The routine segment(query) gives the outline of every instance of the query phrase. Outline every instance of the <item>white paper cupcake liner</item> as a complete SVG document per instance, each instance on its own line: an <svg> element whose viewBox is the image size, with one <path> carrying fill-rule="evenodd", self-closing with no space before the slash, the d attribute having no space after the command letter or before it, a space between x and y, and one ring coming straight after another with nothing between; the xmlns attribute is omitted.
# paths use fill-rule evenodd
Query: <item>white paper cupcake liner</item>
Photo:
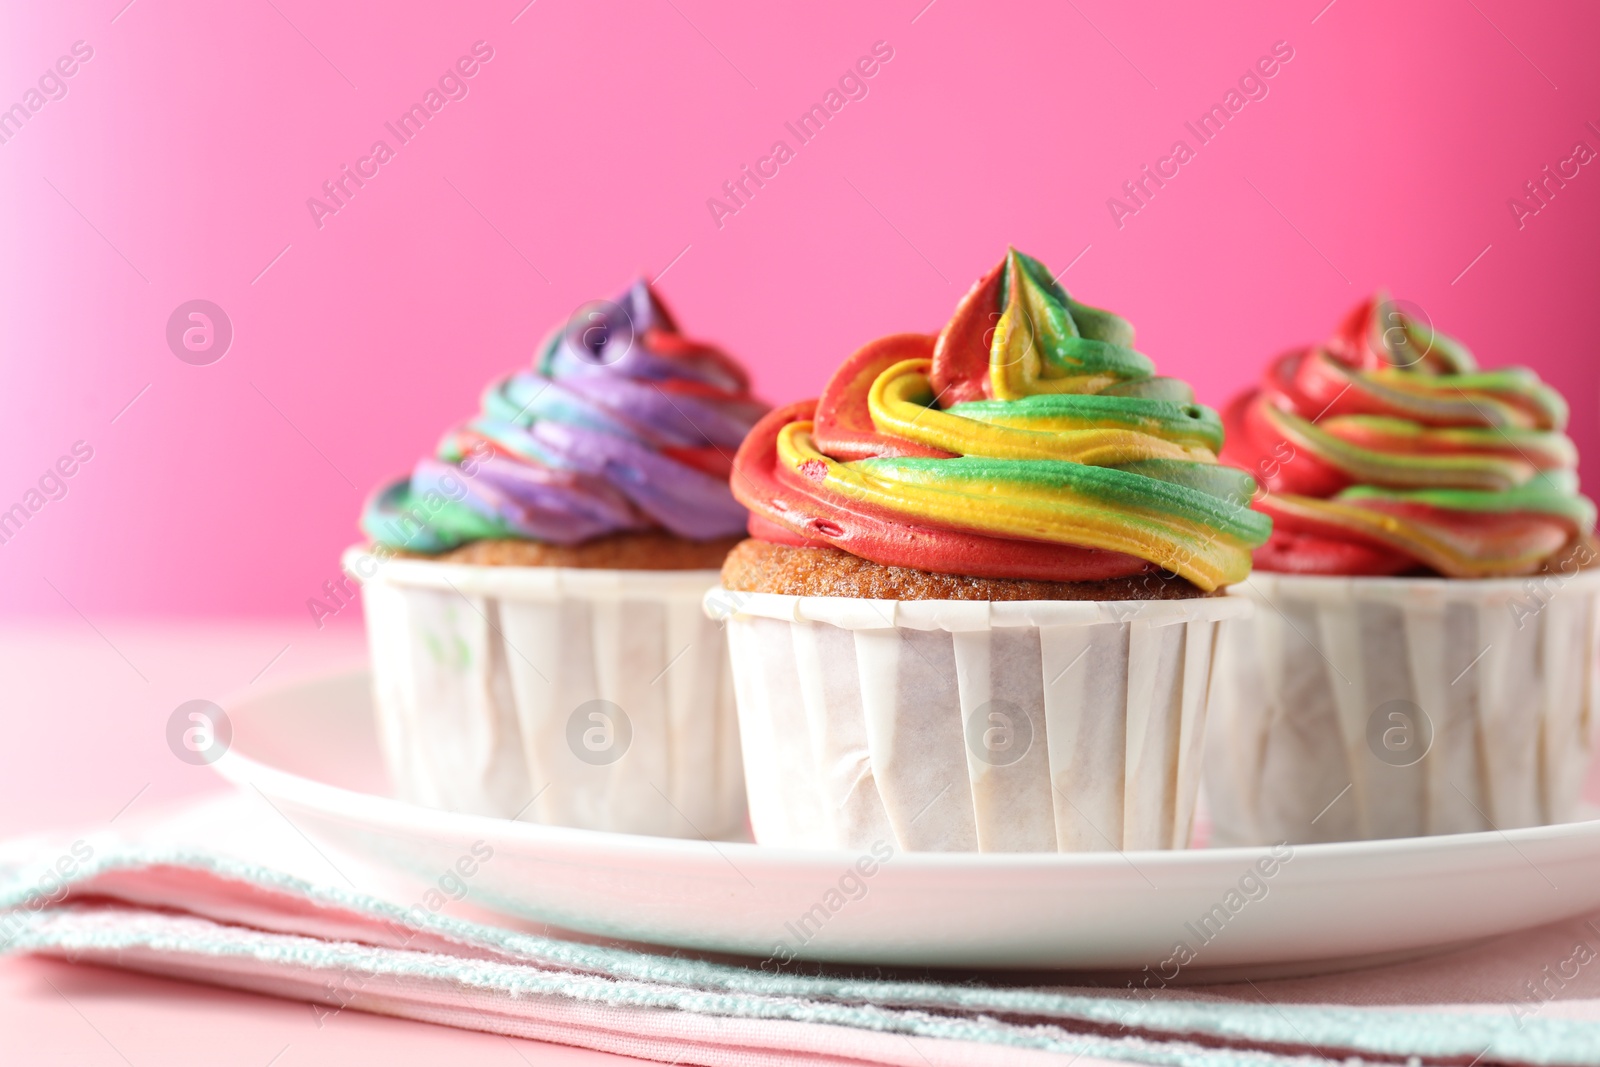
<svg viewBox="0 0 1600 1067"><path fill-rule="evenodd" d="M1232 593L1257 605L1252 617L1223 625L1206 776L1216 844L1329 841L1501 830L1572 818L1589 762L1600 659L1600 571L1548 577L1486 580L1309 577L1256 572Z"/></svg>
<svg viewBox="0 0 1600 1067"><path fill-rule="evenodd" d="M1216 630L1220 619L1247 614L1249 604L1233 598L1135 602L1016 602L898 601L740 593L719 589L707 596L707 612L728 619L752 826L759 843L783 846L864 849L881 840L905 851L1077 851L1185 847L1193 819Z"/></svg>
<svg viewBox="0 0 1600 1067"><path fill-rule="evenodd" d="M378 563L363 549L351 549L344 558L347 571L362 578L380 739L398 797L436 808L582 828L667 836L717 839L743 836L745 807L737 721L725 637L700 607L706 590L717 583L716 571L641 571L472 565L397 558Z"/></svg>

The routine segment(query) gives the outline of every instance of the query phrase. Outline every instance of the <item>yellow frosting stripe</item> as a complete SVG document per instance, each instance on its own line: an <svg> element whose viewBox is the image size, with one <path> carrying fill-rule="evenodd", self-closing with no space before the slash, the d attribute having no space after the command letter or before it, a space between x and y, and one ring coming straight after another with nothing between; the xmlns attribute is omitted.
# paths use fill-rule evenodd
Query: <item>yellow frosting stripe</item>
<svg viewBox="0 0 1600 1067"><path fill-rule="evenodd" d="M1267 508L1281 521L1299 520L1323 528L1331 527L1349 531L1407 554L1440 573L1465 578L1494 576L1529 572L1565 544L1570 534L1559 524L1531 524L1520 536L1497 536L1497 553L1486 556L1481 551L1481 539L1458 533L1450 513L1441 511L1436 522L1416 516L1395 514L1350 501L1279 493L1266 498Z"/></svg>
<svg viewBox="0 0 1600 1067"><path fill-rule="evenodd" d="M1215 463L1215 455L1205 444L1173 442L1138 430L1101 425L1088 418L1065 415L1030 418L1020 411L982 421L933 407L934 392L927 375L932 361L918 359L899 362L878 376L869 391L868 406L875 427L878 431L960 455L1004 459L1054 459L1098 466L1113 466L1148 459L1178 459Z"/></svg>
<svg viewBox="0 0 1600 1067"><path fill-rule="evenodd" d="M1346 373L1375 399L1392 405L1399 412L1455 424L1560 429L1565 426L1569 411L1563 398L1525 368L1511 367L1490 371L1433 378L1407 369L1387 368Z"/></svg>
<svg viewBox="0 0 1600 1067"><path fill-rule="evenodd" d="M1481 453L1429 454L1387 452L1364 448L1341 438L1290 411L1267 405L1261 410L1286 441L1349 475L1356 483L1405 488L1452 488L1482 490L1505 490L1529 482L1539 470L1525 459ZM1419 427L1416 432L1420 437L1427 432Z"/></svg>
<svg viewBox="0 0 1600 1067"><path fill-rule="evenodd" d="M839 463L817 449L812 441L810 421L795 421L780 429L776 444L780 464L832 495L879 510L913 516L921 522L984 534L1096 548L1139 556L1175 573L1208 591L1242 579L1249 572L1251 548L1265 538L1267 520L1247 508L1143 475L1070 462L992 459L876 459Z"/></svg>

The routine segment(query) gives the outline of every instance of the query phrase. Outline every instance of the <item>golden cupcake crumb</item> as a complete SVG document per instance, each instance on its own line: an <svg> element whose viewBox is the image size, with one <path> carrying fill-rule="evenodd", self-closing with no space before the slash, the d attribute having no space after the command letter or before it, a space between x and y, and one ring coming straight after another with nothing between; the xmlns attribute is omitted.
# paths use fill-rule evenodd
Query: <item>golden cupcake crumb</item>
<svg viewBox="0 0 1600 1067"><path fill-rule="evenodd" d="M722 567L722 585L729 590L804 596L831 596L894 600L924 600L937 599L979 601L1058 600L1109 601L1189 599L1211 595L1184 579L1155 573L1101 581L1069 582L980 578L942 574L908 568L880 565L832 547L791 547L749 538L735 545Z"/></svg>
<svg viewBox="0 0 1600 1067"><path fill-rule="evenodd" d="M497 539L476 541L438 555L398 552L399 557L445 562L495 566L555 567L631 570L713 570L720 567L728 553L741 540L737 536L708 541L693 541L657 530L614 534L574 545L559 545L514 539Z"/></svg>

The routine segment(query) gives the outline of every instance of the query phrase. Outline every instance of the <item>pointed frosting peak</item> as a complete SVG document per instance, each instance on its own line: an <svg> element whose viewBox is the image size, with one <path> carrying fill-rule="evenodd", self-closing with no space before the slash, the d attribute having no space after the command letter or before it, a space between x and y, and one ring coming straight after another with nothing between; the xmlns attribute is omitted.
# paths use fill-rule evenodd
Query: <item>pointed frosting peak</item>
<svg viewBox="0 0 1600 1067"><path fill-rule="evenodd" d="M1353 308L1326 344L1330 351L1361 369L1373 370L1391 368L1436 374L1466 374L1478 369L1473 355L1464 345L1432 327L1431 321L1421 307L1410 302L1393 300L1385 290L1379 290L1374 296Z"/></svg>
<svg viewBox="0 0 1600 1067"><path fill-rule="evenodd" d="M984 399L1014 400L1025 396L1059 393L1093 393L1151 378L1155 372L1150 359L1132 348L1134 328L1121 316L1074 301L1041 262L1012 248L997 266L981 277L963 299L937 341L932 378L936 388L953 401Z"/></svg>

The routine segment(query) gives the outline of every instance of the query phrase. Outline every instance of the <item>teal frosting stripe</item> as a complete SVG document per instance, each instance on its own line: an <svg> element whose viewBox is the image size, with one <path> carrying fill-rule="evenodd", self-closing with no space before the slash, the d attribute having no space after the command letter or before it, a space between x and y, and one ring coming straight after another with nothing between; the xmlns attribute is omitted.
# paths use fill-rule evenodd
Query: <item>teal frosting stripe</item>
<svg viewBox="0 0 1600 1067"><path fill-rule="evenodd" d="M361 518L361 530L376 542L420 553L441 553L473 540L508 537L511 533L507 527L457 502L440 497L436 500L420 501L411 490L409 478L391 484L368 501ZM426 511L426 521L420 523L408 517Z"/></svg>

